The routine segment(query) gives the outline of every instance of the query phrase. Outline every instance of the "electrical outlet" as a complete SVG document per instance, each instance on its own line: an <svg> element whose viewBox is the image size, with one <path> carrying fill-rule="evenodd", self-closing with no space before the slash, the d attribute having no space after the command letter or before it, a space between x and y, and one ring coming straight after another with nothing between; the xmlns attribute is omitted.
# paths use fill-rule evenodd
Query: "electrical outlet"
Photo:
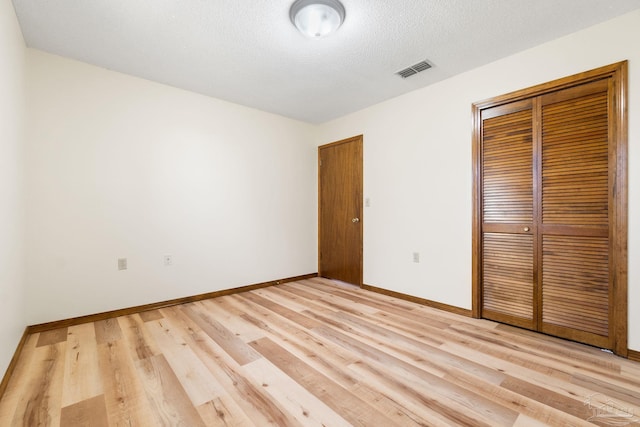
<svg viewBox="0 0 640 427"><path fill-rule="evenodd" d="M170 266L173 264L173 260L172 255L165 255L163 258L164 265L166 266Z"/></svg>
<svg viewBox="0 0 640 427"><path fill-rule="evenodd" d="M126 270L127 268L127 258L118 258L118 270Z"/></svg>
<svg viewBox="0 0 640 427"><path fill-rule="evenodd" d="M419 252L414 252L413 255L413 262L415 263L419 263L420 261L420 256Z"/></svg>

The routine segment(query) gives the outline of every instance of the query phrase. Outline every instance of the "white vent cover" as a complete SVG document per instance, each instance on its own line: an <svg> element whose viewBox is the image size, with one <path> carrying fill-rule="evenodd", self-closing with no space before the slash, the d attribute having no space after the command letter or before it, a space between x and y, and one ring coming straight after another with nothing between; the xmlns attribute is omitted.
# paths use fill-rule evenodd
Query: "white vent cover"
<svg viewBox="0 0 640 427"><path fill-rule="evenodd" d="M406 78L428 69L432 67L427 61L422 61L402 70L396 73L397 74L401 76L402 78Z"/></svg>

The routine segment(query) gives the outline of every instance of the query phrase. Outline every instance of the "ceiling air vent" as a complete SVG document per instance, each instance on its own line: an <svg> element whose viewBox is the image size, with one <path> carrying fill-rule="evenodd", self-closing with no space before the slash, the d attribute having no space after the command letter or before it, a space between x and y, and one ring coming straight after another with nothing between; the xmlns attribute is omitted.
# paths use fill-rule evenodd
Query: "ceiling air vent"
<svg viewBox="0 0 640 427"><path fill-rule="evenodd" d="M431 66L427 61L422 61L398 72L396 74L400 75L403 78L407 78L418 73L426 70L432 67Z"/></svg>

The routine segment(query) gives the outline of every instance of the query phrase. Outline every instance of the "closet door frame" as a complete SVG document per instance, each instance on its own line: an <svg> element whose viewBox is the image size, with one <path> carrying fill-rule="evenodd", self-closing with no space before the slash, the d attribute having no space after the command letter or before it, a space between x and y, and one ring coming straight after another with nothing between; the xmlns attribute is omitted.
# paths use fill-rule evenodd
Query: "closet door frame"
<svg viewBox="0 0 640 427"><path fill-rule="evenodd" d="M614 102L609 106L612 125L609 131L611 144L610 155L610 165L614 163L615 167L609 173L609 184L612 188L610 235L609 239L611 258L610 271L613 276L609 310L610 325L609 334L611 349L620 356L627 357L628 320L627 268L628 201L627 188L627 83L627 60L595 69L475 103L472 106L473 203L472 232L472 317L481 318L482 308L482 188L481 112L486 109L535 97L560 90L603 79L608 79Z"/></svg>

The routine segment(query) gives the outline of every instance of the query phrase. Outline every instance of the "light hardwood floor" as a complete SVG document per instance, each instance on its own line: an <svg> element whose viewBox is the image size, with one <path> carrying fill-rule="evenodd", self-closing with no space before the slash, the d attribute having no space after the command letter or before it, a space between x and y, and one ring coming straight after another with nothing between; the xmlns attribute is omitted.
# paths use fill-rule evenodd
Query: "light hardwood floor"
<svg viewBox="0 0 640 427"><path fill-rule="evenodd" d="M311 279L278 286L31 335L0 405L0 426L332 426L530 426L631 425L640 421L640 365L597 349L482 320L472 319L321 279Z"/></svg>

